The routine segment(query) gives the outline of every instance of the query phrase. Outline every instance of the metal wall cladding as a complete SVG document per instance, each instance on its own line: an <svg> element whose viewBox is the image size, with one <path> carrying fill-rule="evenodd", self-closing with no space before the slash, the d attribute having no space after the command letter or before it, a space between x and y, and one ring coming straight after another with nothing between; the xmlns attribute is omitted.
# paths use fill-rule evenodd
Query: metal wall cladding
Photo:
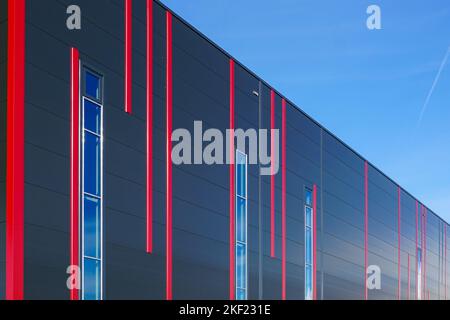
<svg viewBox="0 0 450 320"><path fill-rule="evenodd" d="M124 3L119 0L78 0L83 16L81 31L69 31L65 26L65 8L73 2L68 0L27 1L25 195L25 299L69 299L66 270L69 264L70 96L70 46L79 48L82 62L104 75L105 96L104 116L104 299L165 299L165 203L166 123L165 53L166 47L165 8L154 2L154 97L153 149L154 254L146 254L146 76L146 28L145 1L133 1L133 115L124 113ZM287 198L286 269L288 299L304 299L304 189L318 187L317 216L317 297L325 299L364 299L364 160L288 102L286 127L287 133ZM227 299L229 270L229 168L225 165L182 165L173 167L173 299ZM173 128L193 129L194 121L202 121L204 129L215 128L225 132L229 125L229 57L175 16L173 22ZM281 299L281 171L275 178L275 258L270 258L270 176L259 177L259 167L251 164L248 177L249 298ZM369 299L397 299L397 213L397 186L371 165L369 171L369 196L368 263L380 266L382 273L382 290L369 290ZM236 129L270 129L270 88L262 83L260 114L258 99L253 92L259 90L259 79L238 64L235 70L235 115ZM410 297L415 299L415 199L401 191L401 298L407 298L408 270L410 274ZM427 229L427 287L431 298L444 298L444 254L442 221L429 210ZM275 124L281 130L281 96L275 95ZM0 257L0 299L4 291L4 248ZM0 160L0 195L4 193L4 161ZM4 69L4 45L0 45L0 75ZM0 227L4 218L3 202L0 197ZM0 148L4 148L4 132L0 132ZM0 121L5 122L4 112L0 112ZM0 16L0 26L4 26L4 17ZM0 94L1 111L5 106ZM258 244L261 235L262 251ZM4 28L0 28L3 42Z"/></svg>

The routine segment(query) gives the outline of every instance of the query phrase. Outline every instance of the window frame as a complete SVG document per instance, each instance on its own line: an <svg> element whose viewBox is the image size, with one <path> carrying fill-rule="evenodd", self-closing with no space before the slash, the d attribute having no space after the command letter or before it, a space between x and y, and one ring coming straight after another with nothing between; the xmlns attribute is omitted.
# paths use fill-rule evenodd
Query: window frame
<svg viewBox="0 0 450 320"><path fill-rule="evenodd" d="M89 65L85 63L84 62L81 66L81 84L80 88L81 94L80 96L83 97L83 96L88 98L99 104L103 105L104 95L104 77L101 73L97 72L94 68ZM86 86L87 84L86 77L86 73L88 72L99 78L99 97L94 97L87 94Z"/></svg>
<svg viewBox="0 0 450 320"><path fill-rule="evenodd" d="M248 155L240 150L236 150L235 161L235 191L234 207L235 217L237 217L237 211L238 199L245 200L245 228L242 230L245 230L245 242L238 240L238 236L237 232L238 228L238 219L235 219L235 262L236 260L235 267L235 292L236 300L238 300L238 291L245 291L245 297L242 301L248 300ZM238 269L237 265L238 249L238 245L244 246L245 250L245 272L244 270L245 278L245 288L238 287ZM238 156L243 156L245 160L245 184L244 188L245 192L245 196L239 195L237 194L239 180L238 177L239 171L238 166L240 165L238 161Z"/></svg>
<svg viewBox="0 0 450 320"><path fill-rule="evenodd" d="M81 183L80 194L81 210L80 221L81 257L81 299L85 301L85 259L98 262L100 266L99 293L98 300L103 300L104 278L104 242L103 238L104 230L104 225L103 184L103 162L104 158L103 154L104 140L104 134L103 130L104 124L104 76L98 72L93 70L89 65L81 64L80 69L81 76L80 95L81 104L80 127L81 143L80 147L81 151L80 179ZM99 200L100 212L100 229L99 258L85 255L85 196ZM99 139L100 164L98 173L99 177L99 195L92 194L85 191L85 150L86 134L93 135ZM100 108L100 124L99 133L97 133L85 128L85 104L86 100ZM99 98L94 98L87 94L86 85L86 73L89 72L99 78Z"/></svg>

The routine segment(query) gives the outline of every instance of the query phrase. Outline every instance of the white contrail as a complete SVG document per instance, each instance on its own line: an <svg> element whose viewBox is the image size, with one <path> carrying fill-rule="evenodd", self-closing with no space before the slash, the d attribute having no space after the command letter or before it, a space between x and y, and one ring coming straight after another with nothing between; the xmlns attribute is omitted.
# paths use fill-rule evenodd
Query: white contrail
<svg viewBox="0 0 450 320"><path fill-rule="evenodd" d="M421 123L424 115L434 91L437 84L440 78L442 72L445 66L447 61L450 54L450 47L449 47L442 62L438 72L436 76L432 86L429 92L426 100L423 106L419 117L418 125L419 127Z"/></svg>

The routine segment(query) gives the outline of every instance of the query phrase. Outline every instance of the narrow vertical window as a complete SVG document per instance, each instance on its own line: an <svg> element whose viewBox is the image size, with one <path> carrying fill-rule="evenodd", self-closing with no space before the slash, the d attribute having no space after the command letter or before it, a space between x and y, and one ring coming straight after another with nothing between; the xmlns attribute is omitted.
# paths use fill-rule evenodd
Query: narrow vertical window
<svg viewBox="0 0 450 320"><path fill-rule="evenodd" d="M82 229L81 233L82 241L82 296L83 300L102 300L102 258L103 254L102 241L103 206L102 163L103 159L102 150L103 143L102 134L103 95L102 84L103 80L101 76L87 68L83 68L82 111L82 172L81 176L82 184L82 198L81 225Z"/></svg>
<svg viewBox="0 0 450 320"><path fill-rule="evenodd" d="M235 250L236 258L236 300L247 300L248 294L248 286L247 249L247 200L248 202L247 193L247 155L237 150L236 155L236 190L235 205L236 227L235 232L236 246Z"/></svg>
<svg viewBox="0 0 450 320"><path fill-rule="evenodd" d="M313 201L312 190L306 188L305 193L305 300L313 300L314 295L313 288L313 280L314 275L313 268L313 253L314 225L313 214L314 216L313 207Z"/></svg>

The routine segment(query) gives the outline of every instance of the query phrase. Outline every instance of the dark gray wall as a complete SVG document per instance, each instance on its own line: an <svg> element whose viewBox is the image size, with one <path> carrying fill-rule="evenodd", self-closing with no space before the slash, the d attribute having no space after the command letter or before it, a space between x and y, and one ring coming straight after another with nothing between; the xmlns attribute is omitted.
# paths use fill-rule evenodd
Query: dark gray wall
<svg viewBox="0 0 450 320"><path fill-rule="evenodd" d="M70 131L69 120L70 105L69 94L70 58L69 47L64 44L65 38L57 39L58 35L65 31L64 20L64 8L55 1L43 1L39 3L27 1L26 13L27 19L26 29L27 37L26 53L25 146L25 273L25 299L61 299L68 298L68 291L66 287L66 270L69 265L69 171L70 167L69 156Z"/></svg>
<svg viewBox="0 0 450 320"><path fill-rule="evenodd" d="M228 199L228 166L185 165L174 167L173 184L173 211L174 231L173 238L174 262L173 266L174 278L174 299L200 299L206 297L213 299L225 299L228 295L228 201L223 201ZM223 128L228 126L229 103L228 86L229 81L227 57L212 47L206 40L194 33L177 19L173 19L173 74L174 110L173 125L174 129L181 128L193 129L194 121L199 120L203 121L204 130L211 128Z"/></svg>
<svg viewBox="0 0 450 320"><path fill-rule="evenodd" d="M6 238L5 231L5 202L6 158L6 118L7 84L6 80L7 72L7 21L7 1L1 1L0 6L0 300L5 298L5 242Z"/></svg>
<svg viewBox="0 0 450 320"><path fill-rule="evenodd" d="M104 199L105 298L163 298L164 281L163 270L164 237L162 232L163 210L155 208L155 253L152 257L145 253L145 160L145 79L142 66L144 62L143 41L135 41L134 104L134 115L129 117L123 111L123 9L120 5L105 1L79 1L83 14L83 30L71 32L65 28L65 10L70 1L46 1L41 3L29 2L27 9L27 62L26 170L25 257L25 297L29 299L66 299L70 296L66 286L66 269L69 264L69 112L69 63L71 45L79 48L82 61L104 75L105 84L104 130L105 134L104 153ZM143 24L135 22L135 34L144 34ZM135 13L145 12L140 1L135 3ZM155 207L161 204L156 196ZM50 47L52 54L47 54Z"/></svg>
<svg viewBox="0 0 450 320"><path fill-rule="evenodd" d="M364 297L364 174L364 162L356 155L328 133L324 132L322 137L323 141L323 180L324 188L323 195L324 217L323 243L324 251L323 257L324 269L324 299L360 299Z"/></svg>
<svg viewBox="0 0 450 320"><path fill-rule="evenodd" d="M82 61L103 75L105 88L104 125L104 291L106 299L165 299L165 285L165 9L155 1L154 8L154 246L154 255L145 254L146 191L145 176L146 147L145 70L145 1L133 1L133 112L131 116L124 112L124 55L123 0L76 0L82 9L82 31L68 31L65 26L66 7L75 2L68 0L27 1L25 212L25 299L68 299L69 293L66 287L66 269L69 264L69 178L70 108L69 67L71 46L79 48ZM364 160L341 142L288 102L287 109L287 299L304 299L304 189L318 185L317 227L317 277L318 299L362 299L364 295ZM173 179L173 291L175 299L228 299L228 237L229 207L228 166L174 166ZM229 116L229 57L174 16L173 24L174 128L192 128L194 120L202 120L205 128L227 129ZM258 167L249 166L249 197L249 298L281 299L281 173L275 178L276 232L276 258L270 258L270 176L258 177ZM397 287L397 190L395 184L371 165L369 172L369 263L382 267L382 290L369 292L370 299L395 299ZM236 128L270 128L270 87L262 85L260 114L257 98L251 93L259 87L259 79L237 63L235 81ZM427 230L427 282L431 298L443 297L444 267L443 222L429 211ZM401 241L402 297L406 297L408 268L407 260L410 255L411 297L415 291L415 199L402 190L402 236ZM276 95L276 126L281 129L281 97ZM264 246L259 251L259 236Z"/></svg>

